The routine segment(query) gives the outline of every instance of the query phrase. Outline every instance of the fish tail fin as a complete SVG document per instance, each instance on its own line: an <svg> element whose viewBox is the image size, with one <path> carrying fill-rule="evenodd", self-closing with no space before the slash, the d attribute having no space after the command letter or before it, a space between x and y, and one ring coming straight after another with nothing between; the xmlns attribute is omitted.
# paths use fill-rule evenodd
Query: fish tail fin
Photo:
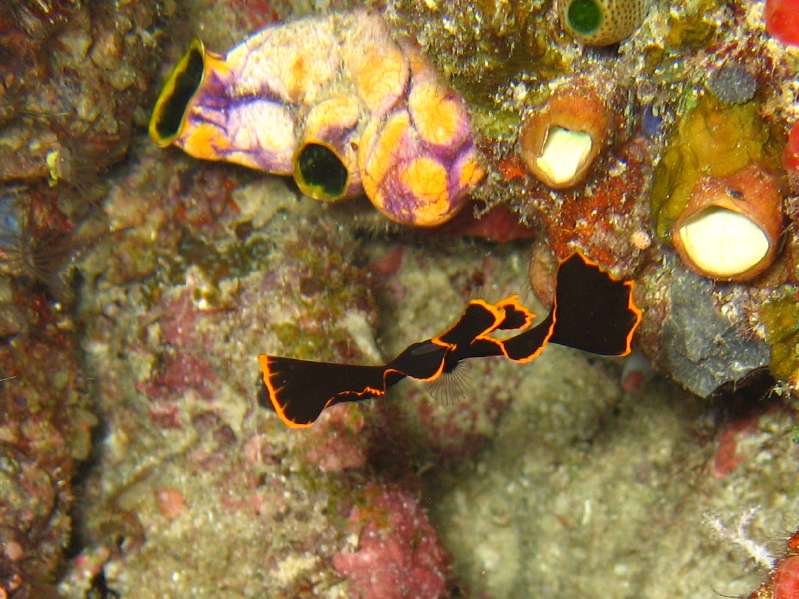
<svg viewBox="0 0 799 599"><path fill-rule="evenodd" d="M309 361L266 355L258 355L264 389L260 401L262 405L273 409L284 424L292 428L309 428L327 406L346 401L357 401L372 397L379 397L385 394L385 366L362 366Z"/></svg>
<svg viewBox="0 0 799 599"><path fill-rule="evenodd" d="M554 325L549 341L600 355L623 356L630 353L632 337L641 319L641 311L634 303L632 295L634 283L630 281L616 280L582 255L577 252L561 263L558 271L555 303L552 314Z"/></svg>
<svg viewBox="0 0 799 599"><path fill-rule="evenodd" d="M465 398L475 395L476 383L473 375L474 371L465 361L461 361L454 366L450 371L444 373L439 377L428 383L428 394L433 400L446 406L452 406L458 403Z"/></svg>

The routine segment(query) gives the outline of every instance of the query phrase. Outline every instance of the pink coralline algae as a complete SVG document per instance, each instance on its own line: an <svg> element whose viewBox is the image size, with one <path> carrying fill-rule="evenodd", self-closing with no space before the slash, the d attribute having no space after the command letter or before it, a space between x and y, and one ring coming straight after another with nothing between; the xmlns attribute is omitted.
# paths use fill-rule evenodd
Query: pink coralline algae
<svg viewBox="0 0 799 599"><path fill-rule="evenodd" d="M231 7L235 9L234 13L240 22L242 27L246 29L251 30L262 27L279 20L280 16L270 1L266 0L235 0L231 3Z"/></svg>
<svg viewBox="0 0 799 599"><path fill-rule="evenodd" d="M209 400L213 398L217 377L212 368L205 360L197 355L189 353L179 353L165 358L163 367L153 379L139 385L140 389L153 400L173 398L193 388L203 399Z"/></svg>
<svg viewBox="0 0 799 599"><path fill-rule="evenodd" d="M308 449L305 456L308 461L315 464L322 470L328 472L336 472L348 469L359 468L365 464L367 455L367 447L366 436L360 433L364 426L364 417L358 409L352 406L335 406L321 415L316 427L309 433L307 445Z"/></svg>
<svg viewBox="0 0 799 599"><path fill-rule="evenodd" d="M755 418L745 418L740 420L733 422L726 428L719 438L717 451L714 457L713 470L713 475L719 479L723 479L746 459L737 453L737 442L754 431L757 423Z"/></svg>
<svg viewBox="0 0 799 599"><path fill-rule="evenodd" d="M363 599L434 599L445 595L446 585L447 559L435 532L422 508L407 492L396 489L381 489L379 495L368 507L354 508L349 516L352 526L361 526L358 547L355 552L343 551L333 557L333 567L348 579L352 595L347 596Z"/></svg>
<svg viewBox="0 0 799 599"><path fill-rule="evenodd" d="M196 346L205 340L197 332L198 324L208 312L199 310L192 298L193 288L189 288L178 293L176 297L165 301L158 307L162 312L159 321L164 342L176 348L180 348Z"/></svg>

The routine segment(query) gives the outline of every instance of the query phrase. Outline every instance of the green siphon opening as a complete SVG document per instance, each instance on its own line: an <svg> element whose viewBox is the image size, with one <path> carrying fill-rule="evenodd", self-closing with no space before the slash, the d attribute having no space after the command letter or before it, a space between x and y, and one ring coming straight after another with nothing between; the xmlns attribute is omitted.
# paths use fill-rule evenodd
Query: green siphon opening
<svg viewBox="0 0 799 599"><path fill-rule="evenodd" d="M179 134L187 105L201 84L204 72L203 48L201 44L195 43L189 49L187 53L177 65L162 93L153 115L153 123L151 129L159 141L170 142Z"/></svg>
<svg viewBox="0 0 799 599"><path fill-rule="evenodd" d="M344 193L347 185L348 173L346 167L336 154L329 147L316 143L308 143L302 148L297 156L295 166L295 180L302 191L311 197L322 200L332 200L339 199Z"/></svg>
<svg viewBox="0 0 799 599"><path fill-rule="evenodd" d="M600 26L603 20L601 6L594 0L574 0L569 6L567 11L568 23L578 34L588 35L594 33Z"/></svg>

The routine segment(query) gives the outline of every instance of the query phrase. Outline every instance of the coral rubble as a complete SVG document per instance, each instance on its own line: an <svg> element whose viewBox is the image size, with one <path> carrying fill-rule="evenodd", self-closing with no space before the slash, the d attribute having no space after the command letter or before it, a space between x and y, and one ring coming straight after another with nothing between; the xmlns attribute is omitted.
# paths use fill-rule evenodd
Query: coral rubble
<svg viewBox="0 0 799 599"><path fill-rule="evenodd" d="M0 594L11 597L56 597L57 578L64 568L64 551L76 534L73 479L92 452L92 430L97 424L91 391L93 386L83 367L74 311L75 289L71 261L101 236L96 227L97 204L105 191L100 175L124 156L145 110L154 64L150 57L158 51L156 36L164 17L160 2L123 3L112 8L101 3L58 1L30 2L25 0L0 6L0 204L0 274L2 322L0 420L3 473L0 514Z"/></svg>

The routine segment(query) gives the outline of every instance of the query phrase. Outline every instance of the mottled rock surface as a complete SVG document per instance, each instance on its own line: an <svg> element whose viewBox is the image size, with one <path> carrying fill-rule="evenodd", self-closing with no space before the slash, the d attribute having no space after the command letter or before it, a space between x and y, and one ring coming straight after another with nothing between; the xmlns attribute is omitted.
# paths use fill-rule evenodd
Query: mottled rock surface
<svg viewBox="0 0 799 599"><path fill-rule="evenodd" d="M708 280L676 266L669 288L670 315L663 325L664 366L673 379L690 391L702 397L707 397L723 385L744 379L753 370L768 367L770 352L764 341L748 334L723 314L718 303L714 299L714 284Z"/></svg>

